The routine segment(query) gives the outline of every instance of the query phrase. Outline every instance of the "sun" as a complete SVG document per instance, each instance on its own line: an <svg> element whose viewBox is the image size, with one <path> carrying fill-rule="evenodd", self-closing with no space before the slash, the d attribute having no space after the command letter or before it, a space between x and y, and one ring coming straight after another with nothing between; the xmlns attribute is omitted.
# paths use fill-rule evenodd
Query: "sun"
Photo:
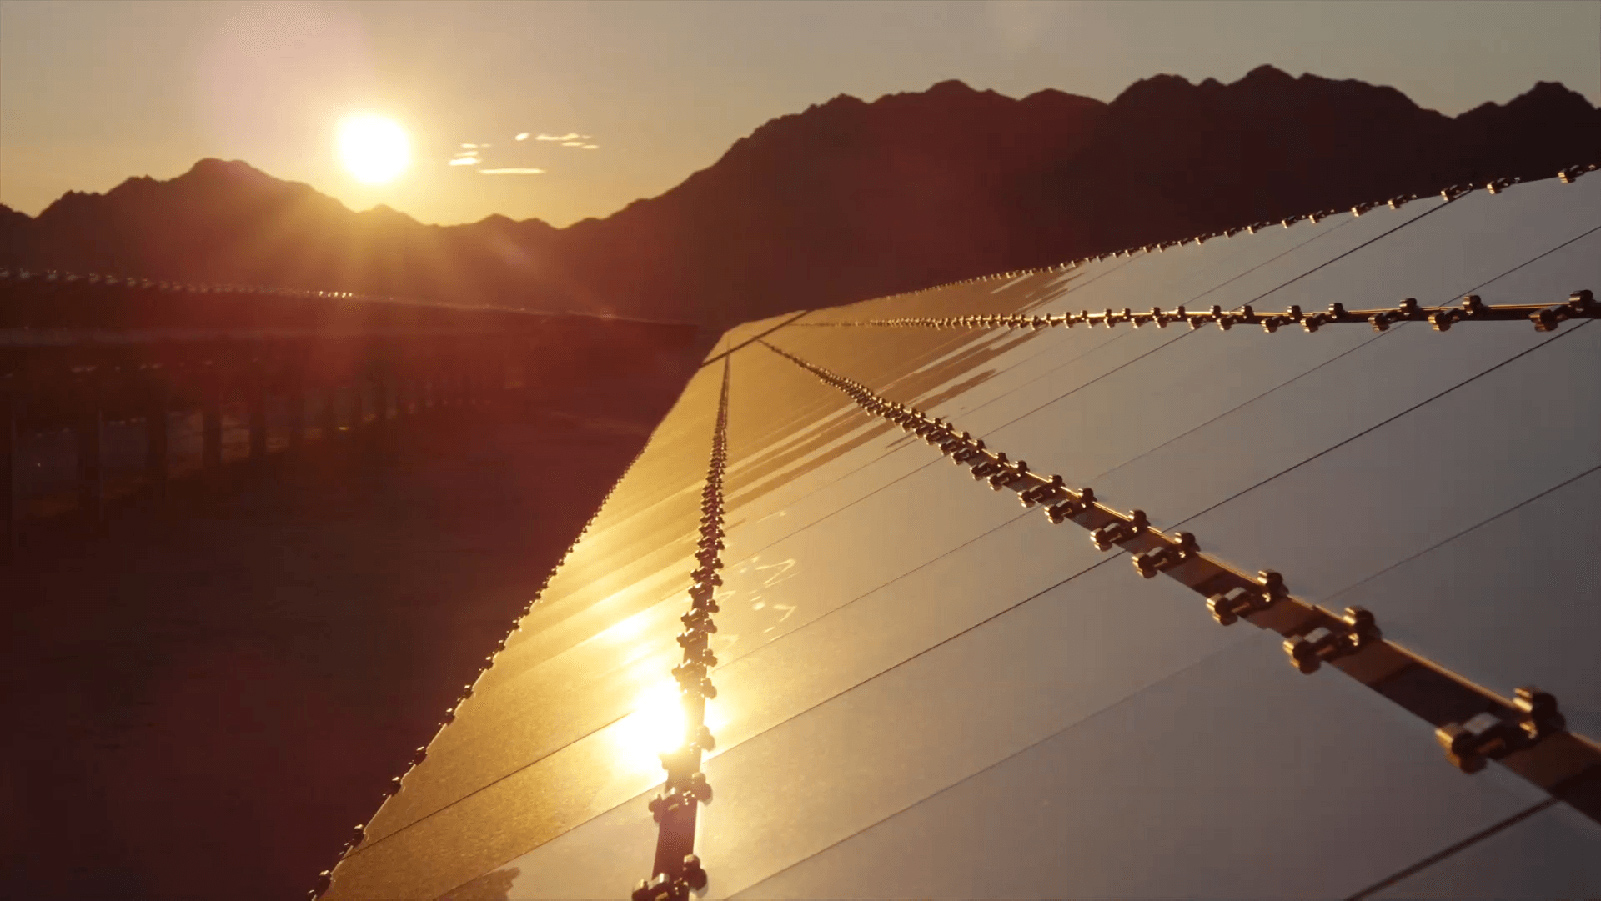
<svg viewBox="0 0 1601 901"><path fill-rule="evenodd" d="M370 184L379 184L391 181L406 169L410 161L410 145L408 136L402 127L391 119L371 114L349 116L340 122L338 133L338 149L341 160L348 171L359 181Z"/></svg>

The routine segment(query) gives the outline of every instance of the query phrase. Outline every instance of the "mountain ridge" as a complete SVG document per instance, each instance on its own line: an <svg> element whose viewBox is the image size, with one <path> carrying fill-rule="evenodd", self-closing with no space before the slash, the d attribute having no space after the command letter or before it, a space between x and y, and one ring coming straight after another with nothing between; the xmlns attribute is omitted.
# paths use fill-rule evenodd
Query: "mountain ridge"
<svg viewBox="0 0 1601 901"><path fill-rule="evenodd" d="M1539 177L1594 158L1601 147L1601 114L1577 93L1545 81L1505 104L1484 103L1453 118L1421 107L1393 87L1258 67L1231 84L1160 74L1135 82L1108 103L1048 88L1017 99L952 80L867 101L843 94L764 123L734 143L715 161L661 194L564 228L497 215L459 225L431 225L384 206L357 212L301 183L279 180L241 161L202 160L173 180L132 177L103 194L68 192L34 218L0 206L0 266L107 272L162 279L261 284L701 321L715 325L870 297L997 271L1024 268L1242 224L1499 177Z"/></svg>

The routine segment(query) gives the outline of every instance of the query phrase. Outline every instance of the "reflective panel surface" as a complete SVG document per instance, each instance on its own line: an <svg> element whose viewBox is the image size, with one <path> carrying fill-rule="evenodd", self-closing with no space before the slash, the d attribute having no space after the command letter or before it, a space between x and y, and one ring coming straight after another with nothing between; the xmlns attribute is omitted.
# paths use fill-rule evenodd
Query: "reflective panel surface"
<svg viewBox="0 0 1601 901"><path fill-rule="evenodd" d="M1460 322L1442 334L1425 324L1232 327L922 328L869 320L1158 308L1283 310L1453 304L1471 292L1490 304L1561 303L1577 288L1601 289L1601 175L1567 185L1554 179L1154 249L743 324L728 332L486 671L335 873L330 898L625 898L650 872L659 831L649 805L665 779L657 754L683 738L673 675L699 542L704 486L724 365L730 373L727 463L707 723L715 740L701 767L711 790L694 844L710 883L693 897L1247 897L1584 896L1601 892L1601 801L1550 795L1497 764L1467 776L1445 759L1434 726L1335 669L1296 673L1274 632L1214 623L1201 596L1166 578L1140 579L1122 551L1098 552L1078 525L1053 523L776 352L776 348L936 416L1119 510L1142 509L1158 527L1194 532L1202 550L1247 572L1272 568L1307 602L1372 610L1384 636L1456 676L1506 696L1531 683L1555 694L1573 734L1601 737L1601 577L1601 326L1582 319L1542 333L1526 322Z"/></svg>

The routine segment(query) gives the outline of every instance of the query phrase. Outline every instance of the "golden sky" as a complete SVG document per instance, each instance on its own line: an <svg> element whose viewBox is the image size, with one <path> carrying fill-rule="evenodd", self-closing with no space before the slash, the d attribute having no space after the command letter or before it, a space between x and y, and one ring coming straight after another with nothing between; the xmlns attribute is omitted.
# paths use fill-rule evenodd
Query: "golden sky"
<svg viewBox="0 0 1601 901"><path fill-rule="evenodd" d="M473 221L495 213L562 224L611 214L635 199L659 194L717 159L729 145L767 120L844 93L870 99L955 78L1015 97L1049 87L1108 101L1134 80L1161 72L1234 81L1259 64L1396 86L1424 106L1453 115L1484 101L1505 102L1541 80L1562 82L1601 105L1601 2L1250 3L1160 2L653 3L87 2L3 0L0 4L0 202L34 215L65 190L105 191L131 175L173 178L204 156L244 160L276 177L305 182L359 210L382 202L428 223ZM339 162L339 121L361 112L387 116L411 135L411 165L390 183L363 185Z"/></svg>

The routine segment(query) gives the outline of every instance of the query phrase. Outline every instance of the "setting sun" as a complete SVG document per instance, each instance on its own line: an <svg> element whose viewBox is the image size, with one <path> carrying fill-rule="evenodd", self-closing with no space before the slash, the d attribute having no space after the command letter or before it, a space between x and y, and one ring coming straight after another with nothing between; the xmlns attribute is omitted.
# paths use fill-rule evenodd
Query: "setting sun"
<svg viewBox="0 0 1601 901"><path fill-rule="evenodd" d="M345 118L339 125L338 147L341 160L348 171L359 181L371 184L385 183L392 180L405 170L410 160L409 138L400 125L390 119L374 115L358 115Z"/></svg>

